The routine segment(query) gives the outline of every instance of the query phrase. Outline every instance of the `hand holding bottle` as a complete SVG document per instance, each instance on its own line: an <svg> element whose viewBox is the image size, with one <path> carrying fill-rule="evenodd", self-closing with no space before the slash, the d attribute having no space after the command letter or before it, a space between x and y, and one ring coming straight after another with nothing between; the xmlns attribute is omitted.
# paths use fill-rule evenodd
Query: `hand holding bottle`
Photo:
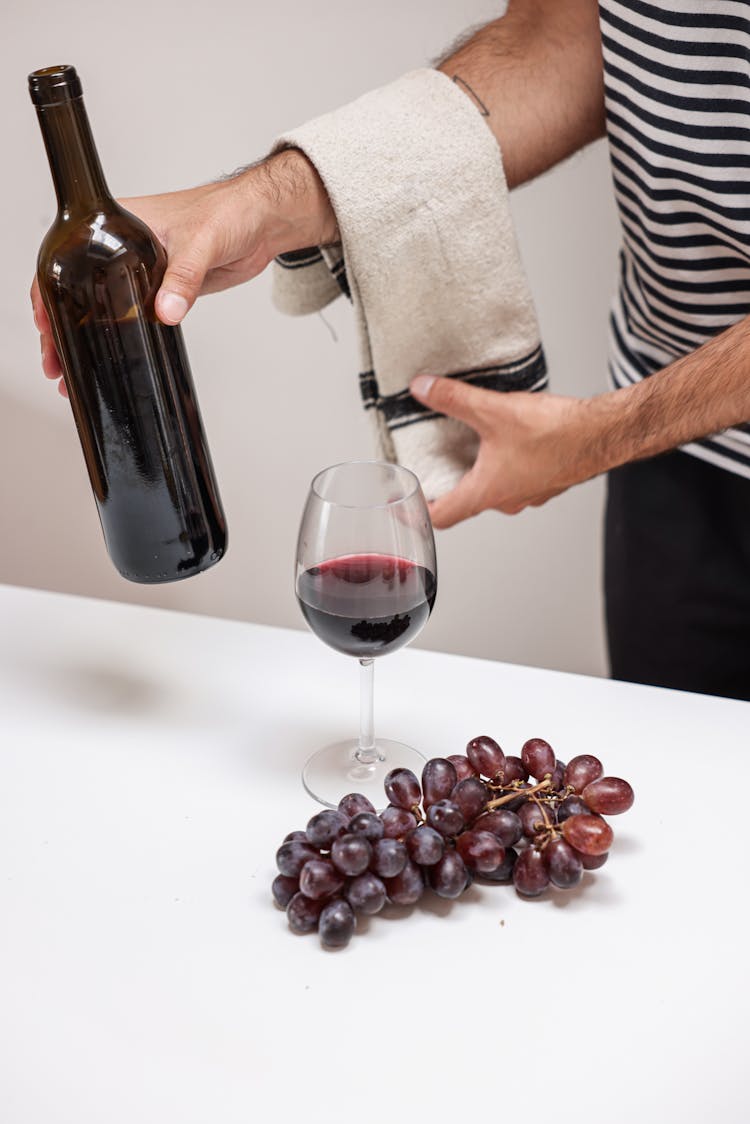
<svg viewBox="0 0 750 1124"><path fill-rule="evenodd" d="M144 221L167 251L168 265L154 305L159 319L166 324L178 324L199 295L220 291L256 277L278 253L333 242L337 238L336 219L327 194L313 166L299 150L285 150L225 181L176 192L120 200L121 205ZM47 315L35 278L30 291L35 322L41 337L43 371L49 379L58 379L61 394L67 394Z"/></svg>

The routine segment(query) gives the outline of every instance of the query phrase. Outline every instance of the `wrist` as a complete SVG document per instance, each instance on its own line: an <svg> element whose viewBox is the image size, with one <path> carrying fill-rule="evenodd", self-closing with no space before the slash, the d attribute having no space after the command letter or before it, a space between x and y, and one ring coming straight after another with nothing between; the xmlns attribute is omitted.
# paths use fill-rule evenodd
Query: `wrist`
<svg viewBox="0 0 750 1124"><path fill-rule="evenodd" d="M650 379L633 386L612 390L590 399L582 400L578 436L584 450L586 478L607 472L623 464L658 454L673 446L660 425L658 404L652 400L652 392L655 388Z"/></svg>
<svg viewBox="0 0 750 1124"><path fill-rule="evenodd" d="M299 149L285 149L273 155L245 174L253 177L255 191L260 195L263 238L269 260L280 254L313 246L327 245L339 239L335 215L329 196L314 166Z"/></svg>

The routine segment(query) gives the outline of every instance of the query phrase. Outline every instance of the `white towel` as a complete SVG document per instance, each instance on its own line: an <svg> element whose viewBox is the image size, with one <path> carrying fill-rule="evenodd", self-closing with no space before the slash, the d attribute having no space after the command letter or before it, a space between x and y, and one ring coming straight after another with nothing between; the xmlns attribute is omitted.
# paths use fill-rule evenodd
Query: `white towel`
<svg viewBox="0 0 750 1124"><path fill-rule="evenodd" d="M281 310L296 315L322 308L342 291L351 296L358 322L362 369L360 377L364 403L376 422L379 455L416 471L429 500L452 488L477 457L477 437L466 425L427 410L408 393L409 380L418 372L450 376L496 390L537 390L546 384L546 370L535 311L517 245L499 147L473 101L459 86L437 70L420 69L283 135L274 146L300 148L316 168L331 198L341 238L340 244L283 255L274 265L274 301Z"/></svg>

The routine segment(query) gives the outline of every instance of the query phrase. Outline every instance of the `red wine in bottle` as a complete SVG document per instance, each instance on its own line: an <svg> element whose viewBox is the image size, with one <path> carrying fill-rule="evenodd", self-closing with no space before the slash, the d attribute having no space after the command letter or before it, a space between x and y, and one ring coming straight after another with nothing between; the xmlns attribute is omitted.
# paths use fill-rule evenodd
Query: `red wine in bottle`
<svg viewBox="0 0 750 1124"><path fill-rule="evenodd" d="M39 250L37 275L42 297L49 316L109 555L122 576L134 582L155 583L174 581L197 574L216 563L226 551L226 525L180 328L161 324L154 311L154 300L166 267L166 253L148 227L116 202L106 186L85 109L79 79L73 66L56 66L33 72L28 80L49 160L59 211Z"/></svg>

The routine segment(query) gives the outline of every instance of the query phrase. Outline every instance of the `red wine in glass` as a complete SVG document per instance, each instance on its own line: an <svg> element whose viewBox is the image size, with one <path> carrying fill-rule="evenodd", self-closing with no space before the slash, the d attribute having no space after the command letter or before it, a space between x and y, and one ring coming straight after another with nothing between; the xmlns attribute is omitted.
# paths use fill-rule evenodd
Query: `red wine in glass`
<svg viewBox="0 0 750 1124"><path fill-rule="evenodd" d="M426 567L406 559L382 554L368 553L348 555L328 560L303 572L297 580L297 598L306 621L319 638L339 652L362 659L372 658L390 653L409 643L426 623L434 603L436 591L436 576Z"/></svg>

